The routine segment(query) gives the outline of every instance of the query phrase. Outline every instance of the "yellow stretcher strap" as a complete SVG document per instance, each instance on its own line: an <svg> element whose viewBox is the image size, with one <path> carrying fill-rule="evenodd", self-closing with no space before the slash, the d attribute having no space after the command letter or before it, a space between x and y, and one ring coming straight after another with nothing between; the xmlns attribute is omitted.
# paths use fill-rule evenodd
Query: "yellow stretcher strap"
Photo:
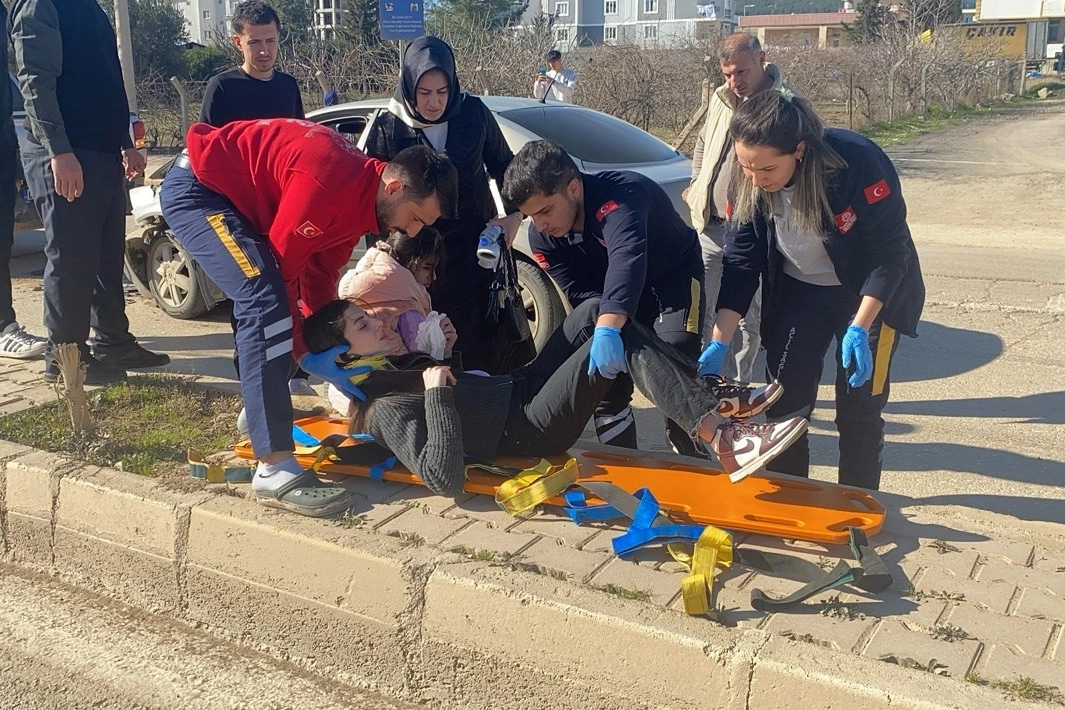
<svg viewBox="0 0 1065 710"><path fill-rule="evenodd" d="M238 483L251 481L256 467L247 465L224 466L214 463L208 463L203 453L194 448L188 448L187 453L187 459L189 466L190 474L195 477L204 479L209 483Z"/></svg>
<svg viewBox="0 0 1065 710"><path fill-rule="evenodd" d="M513 516L533 508L549 498L560 494L576 482L578 471L576 459L570 459L564 466L553 465L546 460L542 460L535 466L522 472L506 481L498 487L495 498L498 505L509 514Z"/></svg>
<svg viewBox="0 0 1065 710"><path fill-rule="evenodd" d="M680 585L686 613L690 615L707 615L714 609L714 594L713 579L716 566L730 567L733 560L732 538L729 533L713 526L707 526L697 540L691 555L684 551L682 543L671 543L667 548L674 559L688 567L690 572Z"/></svg>

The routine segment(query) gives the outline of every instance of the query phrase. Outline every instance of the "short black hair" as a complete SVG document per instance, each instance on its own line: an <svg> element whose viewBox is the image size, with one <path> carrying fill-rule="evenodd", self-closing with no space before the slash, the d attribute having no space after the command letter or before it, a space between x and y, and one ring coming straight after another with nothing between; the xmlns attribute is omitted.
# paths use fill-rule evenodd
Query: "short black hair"
<svg viewBox="0 0 1065 710"><path fill-rule="evenodd" d="M549 61L554 61L559 60L563 57L560 51L556 49L551 49L553 50L548 51L545 58Z"/></svg>
<svg viewBox="0 0 1065 710"><path fill-rule="evenodd" d="M572 157L556 143L544 139L527 143L515 156L506 170L502 194L504 201L515 207L519 207L536 194L547 196L563 192L573 179L579 179L580 173Z"/></svg>
<svg viewBox="0 0 1065 710"><path fill-rule="evenodd" d="M458 181L457 170L448 157L426 146L417 145L401 150L387 165L383 173L384 177L398 179L403 183L406 197L419 202L435 194L439 202L441 214L444 218L453 218L457 217Z"/></svg>
<svg viewBox="0 0 1065 710"><path fill-rule="evenodd" d="M245 0L236 5L231 20L231 24L234 34L241 35L246 26L265 25L274 23L280 33L281 25L280 18L272 6L262 0Z"/></svg>

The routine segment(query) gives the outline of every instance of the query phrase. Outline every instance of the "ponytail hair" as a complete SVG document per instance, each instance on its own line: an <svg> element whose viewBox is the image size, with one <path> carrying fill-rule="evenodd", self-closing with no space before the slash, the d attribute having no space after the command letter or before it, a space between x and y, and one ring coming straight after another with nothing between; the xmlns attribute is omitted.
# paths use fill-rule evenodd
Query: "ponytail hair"
<svg viewBox="0 0 1065 710"><path fill-rule="evenodd" d="M734 141L749 146L770 147L782 155L795 154L801 142L805 144L803 156L796 166L793 182L794 188L791 219L792 226L799 232L824 237L826 222L833 216L828 198L828 190L838 173L847 167L845 160L825 142L823 123L808 101L785 87L762 92L741 103L736 107L730 126L730 134ZM743 169L736 160L731 180L734 191L731 219L738 224L750 223L756 216L772 214L770 194L754 185L743 173Z"/></svg>

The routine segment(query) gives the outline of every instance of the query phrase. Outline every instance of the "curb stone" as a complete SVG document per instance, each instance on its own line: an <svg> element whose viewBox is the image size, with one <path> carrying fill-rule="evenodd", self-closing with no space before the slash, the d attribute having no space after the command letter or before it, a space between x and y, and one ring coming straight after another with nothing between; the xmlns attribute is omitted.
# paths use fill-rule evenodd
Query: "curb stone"
<svg viewBox="0 0 1065 710"><path fill-rule="evenodd" d="M550 549L579 551L558 539L537 535L559 517L548 508L528 519L537 523L486 528L479 514L463 515L470 501L418 503L419 489L402 488L378 503L357 495L367 482L353 480L357 502L350 527L265 509L239 496L173 492L134 474L76 464L56 455L0 441L0 506L5 562L55 575L63 580L287 659L332 679L446 707L539 708L564 697L571 708L808 708L812 707L1017 708L998 691L962 680L970 671L992 679L997 666L1064 689L1065 574L1034 563L1063 559L1065 540L1054 525L1021 525L1009 518L960 509L925 511L907 499L883 495L893 512L887 533L873 538L898 579L882 599L867 599L843 590L831 604L810 604L798 614L766 616L742 604L752 586L784 593L796 585L748 574L723 573L719 600L728 600L723 625L679 613L668 583L679 586L680 574L666 562L623 563L601 549L602 562L585 581L549 570ZM984 586L994 583L1014 585L1005 609L990 610L947 588L950 582ZM742 543L817 557L840 557L842 551L748 535ZM965 624L970 640L945 641L932 634L951 619ZM895 664L930 665L932 652L951 678ZM542 544L538 564L521 564L521 553ZM487 530L492 539L483 553L476 546ZM625 599L626 584L648 587ZM388 506L390 514L373 518L377 506ZM1025 637L1010 642L1011 626Z"/></svg>

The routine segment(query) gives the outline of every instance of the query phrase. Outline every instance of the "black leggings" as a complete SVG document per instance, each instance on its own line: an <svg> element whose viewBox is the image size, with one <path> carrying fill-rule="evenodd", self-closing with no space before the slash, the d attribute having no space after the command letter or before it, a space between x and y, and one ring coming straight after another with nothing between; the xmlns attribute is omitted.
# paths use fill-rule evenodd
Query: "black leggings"
<svg viewBox="0 0 1065 710"><path fill-rule="evenodd" d="M597 370L588 375L589 353L600 301L594 299L581 303L552 335L539 354L530 364L514 371L514 393L499 453L515 455L548 455L564 452L578 440L596 407L615 382L600 375ZM665 415L679 424L693 439L702 419L717 407L718 401L696 376L697 363L662 341L651 329L630 320L621 330L629 373L636 385Z"/></svg>

